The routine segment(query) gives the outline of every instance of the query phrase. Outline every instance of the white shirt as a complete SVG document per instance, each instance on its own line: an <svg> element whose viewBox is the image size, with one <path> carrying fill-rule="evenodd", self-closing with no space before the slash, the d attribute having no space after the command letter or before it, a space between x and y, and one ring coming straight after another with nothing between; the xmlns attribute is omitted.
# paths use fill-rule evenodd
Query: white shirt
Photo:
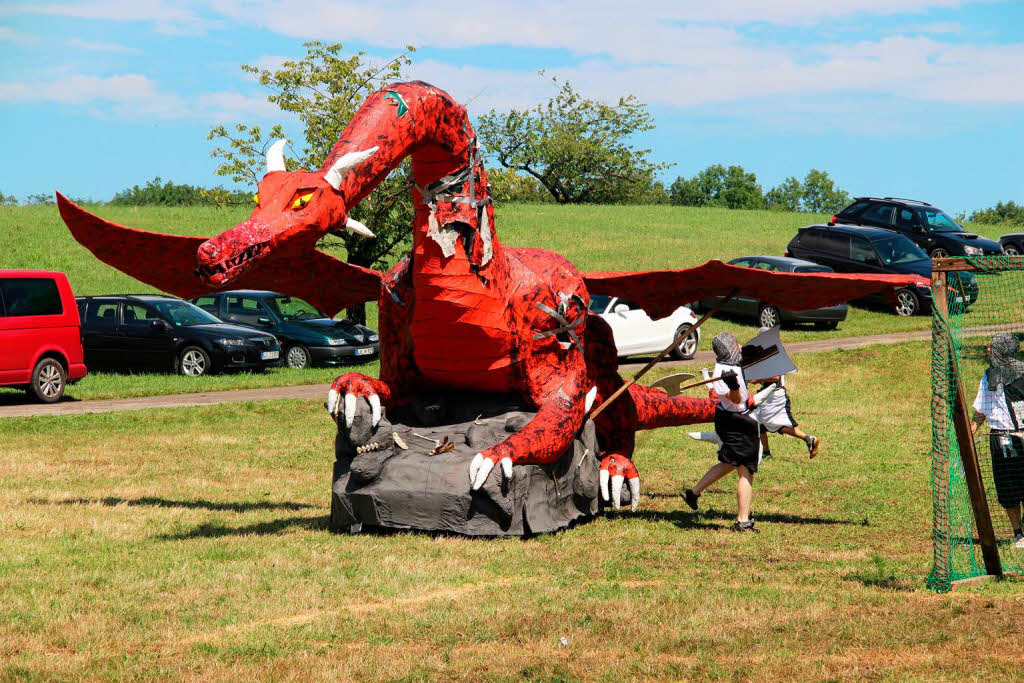
<svg viewBox="0 0 1024 683"><path fill-rule="evenodd" d="M998 384L994 390L990 390L988 383L987 374L982 374L977 395L973 405L974 409L979 413L985 416L990 429L1011 431L1015 430L1006 400L1003 384Z"/></svg>
<svg viewBox="0 0 1024 683"><path fill-rule="evenodd" d="M742 370L739 366L716 363L712 375L714 377L720 377L723 373L731 370L736 373L739 384L739 390L741 399L740 403L733 403L726 395L731 391L723 380L718 380L712 383L712 387L718 395L719 404L723 409L739 413L747 411L748 407L747 403L748 393Z"/></svg>
<svg viewBox="0 0 1024 683"><path fill-rule="evenodd" d="M781 376L775 383L779 386L760 406L760 414L767 416L770 415L775 415L786 411L788 399L785 388L785 376ZM766 383L765 387L769 386Z"/></svg>

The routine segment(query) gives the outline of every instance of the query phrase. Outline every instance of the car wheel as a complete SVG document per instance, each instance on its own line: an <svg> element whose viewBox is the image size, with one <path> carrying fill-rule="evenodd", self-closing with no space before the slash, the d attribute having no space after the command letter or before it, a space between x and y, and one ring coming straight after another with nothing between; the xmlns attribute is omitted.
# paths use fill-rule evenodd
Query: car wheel
<svg viewBox="0 0 1024 683"><path fill-rule="evenodd" d="M695 333L672 349L672 355L676 358L682 360L689 360L695 357L698 343L697 334L699 333ZM684 324L677 329L675 335L677 337L684 333L692 327L688 324Z"/></svg>
<svg viewBox="0 0 1024 683"><path fill-rule="evenodd" d="M819 321L814 323L814 328L818 330L837 330L839 322L834 320L832 321Z"/></svg>
<svg viewBox="0 0 1024 683"><path fill-rule="evenodd" d="M1004 254L1011 256L1017 256L1021 255L1021 251L1019 246L1011 243L1012 244L1007 244L1004 248Z"/></svg>
<svg viewBox="0 0 1024 683"><path fill-rule="evenodd" d="M930 253L930 257L933 259L944 258L948 258L949 254L947 250L941 247L938 247L933 249Z"/></svg>
<svg viewBox="0 0 1024 683"><path fill-rule="evenodd" d="M62 399L66 386L66 373L60 362L53 358L44 358L38 362L33 371L31 381L28 390L31 396L44 403L54 403Z"/></svg>
<svg viewBox="0 0 1024 683"><path fill-rule="evenodd" d="M286 352L285 359L287 367L298 369L309 367L311 363L311 359L310 352L302 345L297 344L288 348Z"/></svg>
<svg viewBox="0 0 1024 683"><path fill-rule="evenodd" d="M902 289L896 292L896 300L895 313L899 316L910 316L914 315L918 312L920 304L917 295L913 292L907 289Z"/></svg>
<svg viewBox="0 0 1024 683"><path fill-rule="evenodd" d="M195 377L204 375L210 372L211 368L211 360L206 351L199 347L195 346L188 346L181 351L178 357L177 369L179 374L186 376L190 376Z"/></svg>
<svg viewBox="0 0 1024 683"><path fill-rule="evenodd" d="M760 309L759 318L760 327L773 327L781 323L781 314L778 308L772 305L765 305Z"/></svg>

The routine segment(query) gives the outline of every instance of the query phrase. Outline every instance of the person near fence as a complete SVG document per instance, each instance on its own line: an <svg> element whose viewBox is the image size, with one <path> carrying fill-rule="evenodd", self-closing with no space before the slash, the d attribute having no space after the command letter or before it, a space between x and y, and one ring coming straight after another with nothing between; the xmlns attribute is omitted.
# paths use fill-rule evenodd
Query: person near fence
<svg viewBox="0 0 1024 683"><path fill-rule="evenodd" d="M971 423L972 435L976 434L981 425L987 421L990 432L989 439L993 478L998 501L1008 516L1014 537L1014 548L1024 549L1021 505L1024 500L1024 363L1019 359L1020 342L1013 334L1002 333L993 336L988 347L990 366L982 376L973 406L975 411Z"/></svg>

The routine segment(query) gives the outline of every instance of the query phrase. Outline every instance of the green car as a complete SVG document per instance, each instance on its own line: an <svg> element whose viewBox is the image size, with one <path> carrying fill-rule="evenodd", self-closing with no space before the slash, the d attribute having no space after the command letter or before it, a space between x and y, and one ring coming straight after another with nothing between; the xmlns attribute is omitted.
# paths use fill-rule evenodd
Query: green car
<svg viewBox="0 0 1024 683"><path fill-rule="evenodd" d="M284 365L294 368L303 368L316 364L331 365L365 362L379 357L379 338L376 332L365 326L342 320L333 320L305 301L276 292L260 290L233 290L195 298L192 302L221 320L271 333L279 339L283 352Z"/></svg>

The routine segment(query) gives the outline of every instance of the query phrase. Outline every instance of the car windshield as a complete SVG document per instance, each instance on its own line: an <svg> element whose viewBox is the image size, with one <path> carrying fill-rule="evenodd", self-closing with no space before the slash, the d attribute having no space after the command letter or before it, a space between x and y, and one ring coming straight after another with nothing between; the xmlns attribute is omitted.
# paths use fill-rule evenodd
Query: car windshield
<svg viewBox="0 0 1024 683"><path fill-rule="evenodd" d="M170 321L175 327L187 327L195 325L218 324L223 322L202 309L188 302L176 300L147 301L164 319Z"/></svg>
<svg viewBox="0 0 1024 683"><path fill-rule="evenodd" d="M590 299L589 310L598 313L603 313L606 309L610 301L610 297L606 295L591 295Z"/></svg>
<svg viewBox="0 0 1024 683"><path fill-rule="evenodd" d="M904 236L895 236L872 242L875 248L885 264L897 264L910 262L928 258L926 254L915 244Z"/></svg>
<svg viewBox="0 0 1024 683"><path fill-rule="evenodd" d="M283 296L278 296L271 298L265 299L265 303L284 321L319 319L328 317L317 310L314 306L303 300L295 297Z"/></svg>
<svg viewBox="0 0 1024 683"><path fill-rule="evenodd" d="M927 224L927 229L932 232L962 232L963 228L950 217L942 211L937 209L922 209L921 212Z"/></svg>

